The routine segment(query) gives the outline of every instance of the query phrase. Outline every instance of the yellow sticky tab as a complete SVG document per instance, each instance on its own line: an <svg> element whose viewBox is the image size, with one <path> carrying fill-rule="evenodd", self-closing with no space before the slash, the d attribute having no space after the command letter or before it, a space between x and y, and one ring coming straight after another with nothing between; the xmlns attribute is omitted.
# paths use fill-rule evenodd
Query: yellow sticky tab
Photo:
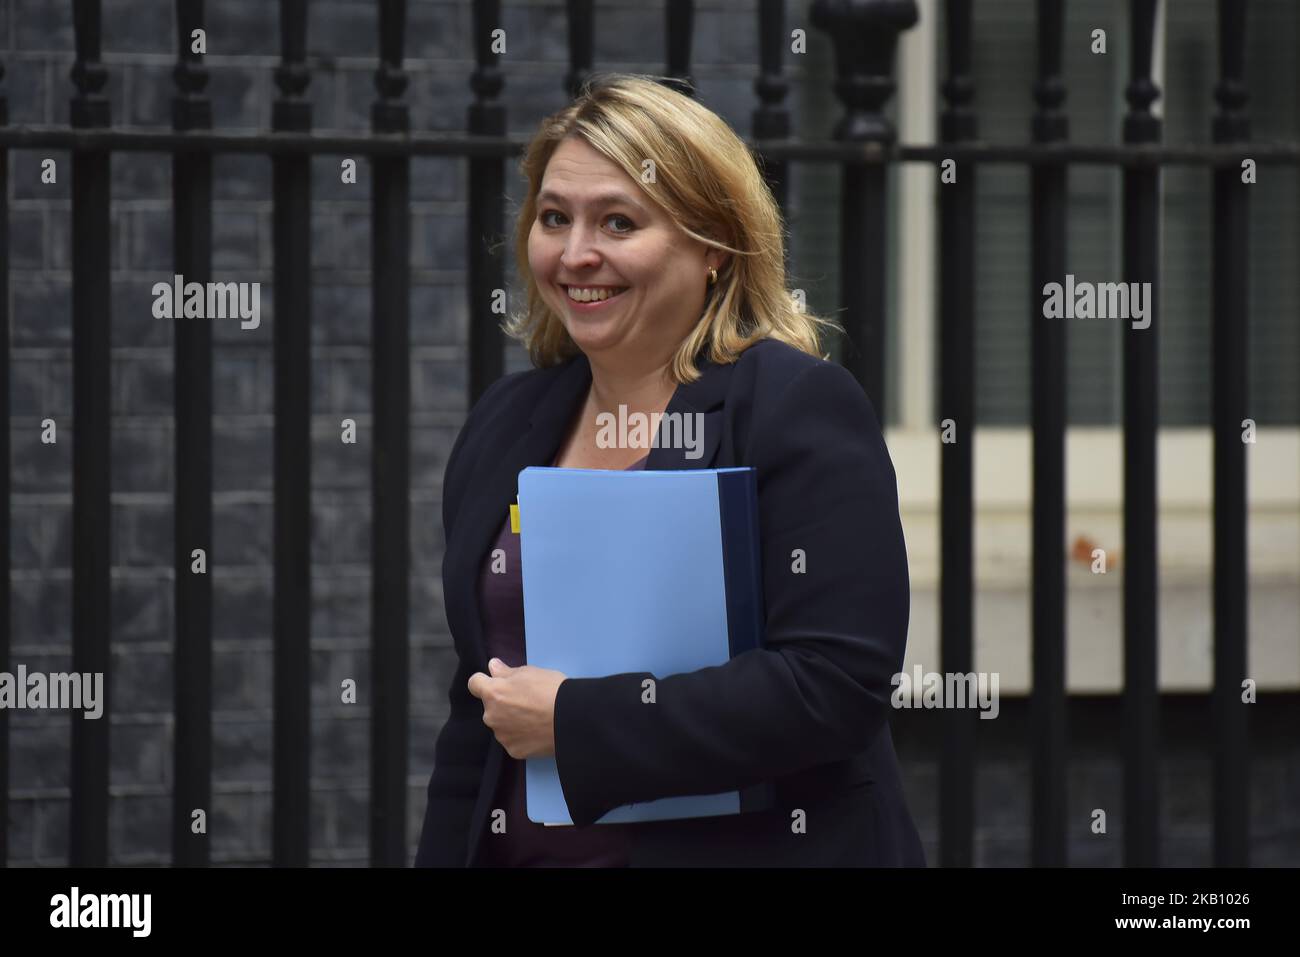
<svg viewBox="0 0 1300 957"><path fill-rule="evenodd" d="M509 513L510 517L510 528L512 533L518 534L520 531L519 504L511 504Z"/></svg>

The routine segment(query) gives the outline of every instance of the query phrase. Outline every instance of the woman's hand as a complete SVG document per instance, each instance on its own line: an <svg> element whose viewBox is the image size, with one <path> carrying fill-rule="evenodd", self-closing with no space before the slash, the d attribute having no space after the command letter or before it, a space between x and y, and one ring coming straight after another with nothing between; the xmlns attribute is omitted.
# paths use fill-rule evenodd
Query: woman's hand
<svg viewBox="0 0 1300 957"><path fill-rule="evenodd" d="M554 733L554 708L559 685L568 677L559 671L529 666L510 667L496 657L489 660L489 674L475 672L468 680L468 691L484 703L484 723L489 726L510 757L517 759L553 756L555 752Z"/></svg>

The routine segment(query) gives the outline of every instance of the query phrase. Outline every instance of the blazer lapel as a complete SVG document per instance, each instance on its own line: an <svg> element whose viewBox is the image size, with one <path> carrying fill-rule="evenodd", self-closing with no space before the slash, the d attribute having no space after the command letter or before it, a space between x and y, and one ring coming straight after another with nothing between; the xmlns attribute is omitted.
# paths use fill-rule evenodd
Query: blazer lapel
<svg viewBox="0 0 1300 957"><path fill-rule="evenodd" d="M688 455L698 450L694 447L686 447L684 442L674 447L660 443L652 447L646 463L646 470L680 470L713 468L721 438L723 400L733 366L706 362L699 366L701 375L694 383L679 385L665 410L666 419L661 421L659 437L675 434L691 439L692 446L698 446L699 456L693 459ZM679 425L669 431L670 416L680 414Z"/></svg>
<svg viewBox="0 0 1300 957"><path fill-rule="evenodd" d="M559 369L553 383L533 411L522 431L512 438L509 433L484 438L489 449L481 454L482 488L466 496L464 510L458 515L452 540L447 542L446 557L457 562L448 578L449 589L443 600L449 605L449 619L466 625L464 649L473 654L478 670L487 672L487 654L478 600L478 581L484 558L517 497L518 473L528 466L546 466L552 462L586 396L591 380L590 365L581 353ZM685 437L691 439L692 448L657 445L650 450L646 470L702 469L712 467L720 445L723 402L732 367L706 361L699 366L702 375L696 382L678 386L665 412L681 414ZM492 445L505 448L493 460ZM698 458L686 457L697 447L702 451ZM697 417L686 424L685 415ZM661 436L668 421L661 423Z"/></svg>
<svg viewBox="0 0 1300 957"><path fill-rule="evenodd" d="M459 608L455 620L466 624L465 649L473 653L479 671L487 672L487 656L478 600L478 580L486 554L509 513L509 506L516 501L518 473L527 466L549 465L564 439L566 429L584 400L591 376L585 357L581 354L561 368L552 384L517 437L506 433L485 437L486 448L480 455L481 487L466 494L464 510L458 515L452 539L447 542L446 556L457 561L444 602Z"/></svg>

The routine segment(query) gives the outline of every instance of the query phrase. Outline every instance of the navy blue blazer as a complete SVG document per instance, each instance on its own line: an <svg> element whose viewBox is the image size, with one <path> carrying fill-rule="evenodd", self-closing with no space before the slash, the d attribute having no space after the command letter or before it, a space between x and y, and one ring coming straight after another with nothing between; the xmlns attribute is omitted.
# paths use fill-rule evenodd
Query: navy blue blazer
<svg viewBox="0 0 1300 957"><path fill-rule="evenodd" d="M925 866L919 838L904 799L889 726L891 679L902 668L909 613L909 582L893 467L871 403L849 371L777 341L763 339L730 364L700 363L701 378L676 390L666 412L703 413L703 457L688 459L684 448L652 448L646 469L752 466L757 470L766 618L764 646L718 666L669 677L638 673L564 680L554 704L556 759L562 791L575 824L586 827L615 806L672 796L742 790L767 794L767 806L738 815L634 824L631 866ZM450 714L438 738L416 866L475 866L482 840L490 839L490 804L506 752L483 721L483 703L467 691L469 676L488 669L476 585L489 547L516 496L519 471L552 462L586 396L592 373L582 354L559 365L504 376L475 404L453 447L443 483L445 611L460 663L450 686ZM641 703L642 680L656 680L656 706Z"/></svg>

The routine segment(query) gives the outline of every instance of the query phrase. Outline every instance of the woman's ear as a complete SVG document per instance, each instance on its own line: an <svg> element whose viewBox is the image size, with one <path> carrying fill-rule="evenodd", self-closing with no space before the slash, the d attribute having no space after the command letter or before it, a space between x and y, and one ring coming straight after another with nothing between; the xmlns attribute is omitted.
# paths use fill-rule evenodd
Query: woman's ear
<svg viewBox="0 0 1300 957"><path fill-rule="evenodd" d="M730 261L732 254L725 249L720 249L705 243L701 246L705 254L704 271L707 272L710 267L717 269L720 274ZM701 233L711 242L729 243L730 237L720 230L709 229Z"/></svg>

